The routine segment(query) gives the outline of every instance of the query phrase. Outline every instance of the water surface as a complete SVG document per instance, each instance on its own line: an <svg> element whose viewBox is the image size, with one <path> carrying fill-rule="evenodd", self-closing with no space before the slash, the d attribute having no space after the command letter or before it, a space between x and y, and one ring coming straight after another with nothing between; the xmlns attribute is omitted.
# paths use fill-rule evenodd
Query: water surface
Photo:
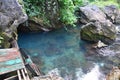
<svg viewBox="0 0 120 80"><path fill-rule="evenodd" d="M80 28L78 27L75 28L71 28L66 31L65 29L61 29L53 31L48 32L30 33L19 33L19 35L18 42L20 47L23 48L28 51L27 54L30 55L33 60L39 67L42 71L42 72L46 73L51 70L57 68L60 70L61 74L65 79L67 77L72 78L68 80L71 80L81 80L80 78L78 79L78 76L77 76L79 73L79 77L87 73L91 71L96 64L100 66L102 63L102 67L106 60L101 60L104 58L99 56L95 50L96 49L91 48L91 44L85 42L80 39ZM99 69L98 67L97 69ZM96 70L96 67L95 68Z"/></svg>

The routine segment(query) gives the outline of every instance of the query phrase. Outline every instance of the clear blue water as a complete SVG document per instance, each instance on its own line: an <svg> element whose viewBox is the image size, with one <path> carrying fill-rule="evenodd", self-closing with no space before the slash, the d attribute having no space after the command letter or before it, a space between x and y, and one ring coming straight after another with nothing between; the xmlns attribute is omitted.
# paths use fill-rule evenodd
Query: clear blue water
<svg viewBox="0 0 120 80"><path fill-rule="evenodd" d="M55 68L58 68L61 72L62 76L66 76L64 75L66 74L74 76L76 71L78 68L82 68L84 71L85 72L91 67L92 67L93 62L91 62L85 57L95 53L91 49L91 54L87 55L89 46L89 44L84 42L85 41L80 40L80 31L79 27L75 27L77 28L72 28L67 31L65 29L61 29L53 31L48 32L30 33L19 33L18 43L21 49L22 48L23 48L27 50L29 55L30 55L33 60L39 67L42 71L42 72L46 73L51 70ZM98 60L99 62L99 57Z"/></svg>

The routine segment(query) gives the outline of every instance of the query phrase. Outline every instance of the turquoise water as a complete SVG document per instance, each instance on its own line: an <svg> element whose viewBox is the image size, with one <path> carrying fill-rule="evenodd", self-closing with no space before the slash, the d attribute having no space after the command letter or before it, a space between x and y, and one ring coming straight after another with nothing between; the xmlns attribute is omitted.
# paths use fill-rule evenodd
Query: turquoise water
<svg viewBox="0 0 120 80"><path fill-rule="evenodd" d="M73 79L75 79L75 72L80 68L82 69L85 74L89 69L93 67L93 62L87 59L90 58L87 56L94 54L94 49L90 50L90 46L89 44L85 42L80 39L80 28L78 27L75 28L72 28L67 30L67 32L65 29L61 29L53 31L48 32L30 33L19 33L18 43L20 47L20 48L24 48L31 57L33 60L39 67L42 71L42 72L46 73L51 70L55 68L58 68L60 71L62 76L65 77L67 75L72 76ZM98 60L96 58L96 62L99 62L99 57ZM87 53L89 52L90 54ZM94 59L93 57L92 59Z"/></svg>

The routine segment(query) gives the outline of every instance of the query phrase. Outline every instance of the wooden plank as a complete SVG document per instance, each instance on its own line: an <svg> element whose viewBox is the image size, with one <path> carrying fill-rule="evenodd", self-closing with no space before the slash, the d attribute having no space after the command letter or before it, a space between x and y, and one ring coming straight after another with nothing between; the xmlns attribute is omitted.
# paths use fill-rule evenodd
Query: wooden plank
<svg viewBox="0 0 120 80"><path fill-rule="evenodd" d="M18 49L16 48L12 48L8 49L0 49L0 74L8 73L9 72L24 68L25 67L20 53Z"/></svg>
<svg viewBox="0 0 120 80"><path fill-rule="evenodd" d="M4 49L0 49L0 52L9 51L12 49L14 51L19 50L16 48L8 48Z"/></svg>
<svg viewBox="0 0 120 80"><path fill-rule="evenodd" d="M10 48L12 49L0 49L0 60L2 60L2 57L7 57L5 58L13 56L14 57L13 55L19 56L20 58L20 51L19 53L18 49Z"/></svg>
<svg viewBox="0 0 120 80"><path fill-rule="evenodd" d="M22 80L20 72L20 70L17 70L17 72L19 80Z"/></svg>
<svg viewBox="0 0 120 80"><path fill-rule="evenodd" d="M3 80L13 80L18 77L16 76L18 75L13 75L15 76L12 76L8 78L7 78Z"/></svg>
<svg viewBox="0 0 120 80"><path fill-rule="evenodd" d="M11 66L14 65L18 64L22 64L22 60L19 58L17 58L12 60L1 62L0 63L0 68L3 67Z"/></svg>
<svg viewBox="0 0 120 80"><path fill-rule="evenodd" d="M25 67L24 69L25 73L27 78L27 80L30 80L28 73Z"/></svg>
<svg viewBox="0 0 120 80"><path fill-rule="evenodd" d="M12 52L17 51L19 50L15 48L12 48L8 49L0 49L0 55L4 55L8 53L8 52Z"/></svg>
<svg viewBox="0 0 120 80"><path fill-rule="evenodd" d="M25 73L22 68L21 70L24 80L27 80Z"/></svg>
<svg viewBox="0 0 120 80"><path fill-rule="evenodd" d="M20 63L21 64L17 64L5 67L1 67L0 70L0 75L3 74L7 73L20 69L24 68L24 65Z"/></svg>
<svg viewBox="0 0 120 80"><path fill-rule="evenodd" d="M17 58L21 57L15 53L11 53L11 55L1 56L0 57L0 62L3 62L11 60Z"/></svg>

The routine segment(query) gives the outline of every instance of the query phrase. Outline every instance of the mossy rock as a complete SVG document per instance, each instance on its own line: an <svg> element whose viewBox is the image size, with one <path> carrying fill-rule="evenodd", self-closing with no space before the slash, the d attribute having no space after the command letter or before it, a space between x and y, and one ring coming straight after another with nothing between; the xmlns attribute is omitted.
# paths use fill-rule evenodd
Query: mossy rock
<svg viewBox="0 0 120 80"><path fill-rule="evenodd" d="M116 34L114 30L112 30L106 26L101 26L101 29L97 28L99 27L94 24L96 23L89 23L84 26L83 27L80 32L81 38L81 39L93 42L98 42L100 40L105 43L108 44L114 41L116 37ZM108 29L105 29L106 28Z"/></svg>
<svg viewBox="0 0 120 80"><path fill-rule="evenodd" d="M0 35L2 39L0 39L1 42L0 45L1 48L10 48L10 44L9 39L11 39L7 36L6 36L2 31Z"/></svg>

